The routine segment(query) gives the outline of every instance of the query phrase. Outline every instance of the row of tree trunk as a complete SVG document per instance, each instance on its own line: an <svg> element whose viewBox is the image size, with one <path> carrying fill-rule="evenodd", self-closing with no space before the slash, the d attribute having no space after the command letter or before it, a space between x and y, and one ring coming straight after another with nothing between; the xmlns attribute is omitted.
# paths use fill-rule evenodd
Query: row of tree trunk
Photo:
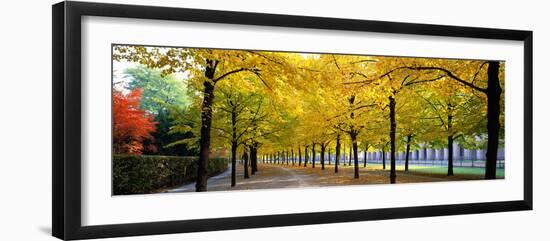
<svg viewBox="0 0 550 241"><path fill-rule="evenodd" d="M486 88L482 88L471 83L463 80L453 75L450 71L436 67L410 67L410 69L421 70L436 70L446 72L448 76L458 81L463 84L483 93L487 98L487 123L488 141L487 145L485 179L496 179L496 166L500 127L500 114L501 110L500 103L502 91L499 80L500 64L498 61L488 61L487 76L488 79ZM214 91L216 82L228 75L245 70L241 69L228 72L215 79L216 69L218 65L218 60L207 59L204 74L207 80L203 82L204 87L201 111L201 123L199 147L199 157L196 190L198 192L207 190L207 180L208 176L207 169L210 151L211 130L212 118L212 108L214 97ZM389 97L390 116L389 114L390 124L390 163L391 167L390 176L390 182L395 184L396 180L395 159L396 127L397 125L395 115L395 98L393 95ZM357 149L356 142L353 142L354 164L358 166ZM307 166L307 157L304 161L304 166ZM315 145L312 145L312 152L314 153ZM338 159L339 155L337 155L336 167L338 164ZM357 168L355 177L358 178ZM305 153L307 156L307 146ZM339 148L335 151L339 153ZM313 167L316 162L312 162ZM315 158L315 153L312 157ZM385 159L383 165L385 166Z"/></svg>

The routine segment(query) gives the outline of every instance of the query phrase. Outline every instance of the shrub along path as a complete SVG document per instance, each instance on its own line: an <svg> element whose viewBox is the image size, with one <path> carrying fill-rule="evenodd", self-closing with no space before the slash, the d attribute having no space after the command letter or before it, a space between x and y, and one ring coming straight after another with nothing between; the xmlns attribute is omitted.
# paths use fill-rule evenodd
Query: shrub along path
<svg viewBox="0 0 550 241"><path fill-rule="evenodd" d="M258 171L248 179L243 179L243 165L237 165L237 183L236 187L230 187L231 180L230 173L230 169L221 174L208 179L208 191L246 190L257 189L280 188L292 188L315 187L345 185L370 184L389 184L389 170L383 170L379 165L370 165L366 168L360 167L360 179L353 179L353 166L339 166L339 173L334 173L334 165L325 165L325 170L321 170L321 166L317 163L316 168L309 167L302 167L287 165L282 165L262 164L258 163ZM398 171L397 179L397 183L435 182L444 181L474 180L483 179L483 176L461 175L457 175L450 177L443 174ZM179 192L195 192L195 183L191 183L172 189L165 191L170 193Z"/></svg>

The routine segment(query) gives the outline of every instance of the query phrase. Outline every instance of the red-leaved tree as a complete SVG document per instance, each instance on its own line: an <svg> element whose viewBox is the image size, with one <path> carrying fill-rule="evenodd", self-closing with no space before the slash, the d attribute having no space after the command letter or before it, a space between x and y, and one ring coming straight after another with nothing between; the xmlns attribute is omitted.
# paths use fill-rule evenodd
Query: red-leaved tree
<svg viewBox="0 0 550 241"><path fill-rule="evenodd" d="M151 115L139 108L141 99L142 91L141 89L135 89L126 95L119 91L113 91L113 152L119 154L141 154L145 148L153 152L156 148L154 145L149 145L145 146L144 142L151 142L153 139L151 133L156 130L156 123Z"/></svg>

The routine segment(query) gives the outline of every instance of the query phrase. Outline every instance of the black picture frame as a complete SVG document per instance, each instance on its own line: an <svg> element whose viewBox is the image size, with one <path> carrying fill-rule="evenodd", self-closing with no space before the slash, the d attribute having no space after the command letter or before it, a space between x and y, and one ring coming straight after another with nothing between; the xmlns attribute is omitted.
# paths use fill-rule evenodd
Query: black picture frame
<svg viewBox="0 0 550 241"><path fill-rule="evenodd" d="M527 31L435 25L298 16L176 8L80 2L61 2L52 6L52 17L53 30L52 37L53 89L52 163L53 186L52 203L52 235L64 240L80 239L206 231L330 223L464 214L527 210L532 210L532 105L533 32ZM337 30L344 30L434 36L460 37L524 41L524 114L524 194L522 200L413 207L376 209L273 215L174 221L136 223L92 226L82 226L81 221L81 87L81 16L95 16L221 23Z"/></svg>

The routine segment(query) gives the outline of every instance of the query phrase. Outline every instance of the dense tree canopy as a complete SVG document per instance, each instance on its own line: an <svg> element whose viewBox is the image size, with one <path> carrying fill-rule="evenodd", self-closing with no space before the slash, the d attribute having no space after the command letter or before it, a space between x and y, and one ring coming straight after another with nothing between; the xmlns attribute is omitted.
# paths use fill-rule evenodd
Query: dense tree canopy
<svg viewBox="0 0 550 241"><path fill-rule="evenodd" d="M153 152L157 151L155 145L143 145L147 141L153 140L151 133L155 131L156 127L152 116L139 108L142 91L141 89L135 89L127 94L124 94L118 91L113 91L113 149L115 153L141 154L146 150Z"/></svg>
<svg viewBox="0 0 550 241"><path fill-rule="evenodd" d="M197 191L206 191L205 167L211 154L217 150L230 150L234 169L238 152L247 152L253 165L255 155L279 157L298 156L300 163L320 159L323 170L326 153L332 150L338 161L342 146L351 147L351 160L355 169L355 179L359 174L359 151L383 150L390 152L391 182L396 182L395 156L398 151L409 151L418 148L419 144L446 147L452 152L452 144L456 141L469 145L475 144L488 147L488 166L492 164L491 158L496 159L495 140L497 144L503 135L503 115L504 63L492 61L323 54L304 54L280 52L127 46L114 46L114 61L138 63L139 67L126 71L133 79L128 88L144 88L141 108L157 116L165 110L169 113L170 123L167 132L187 135L162 146L176 147L182 144L197 147L200 157ZM492 167L488 167L486 177L494 179ZM452 154L449 160L449 175L452 175ZM151 123L146 114L140 114ZM176 73L183 77L174 78Z"/></svg>

